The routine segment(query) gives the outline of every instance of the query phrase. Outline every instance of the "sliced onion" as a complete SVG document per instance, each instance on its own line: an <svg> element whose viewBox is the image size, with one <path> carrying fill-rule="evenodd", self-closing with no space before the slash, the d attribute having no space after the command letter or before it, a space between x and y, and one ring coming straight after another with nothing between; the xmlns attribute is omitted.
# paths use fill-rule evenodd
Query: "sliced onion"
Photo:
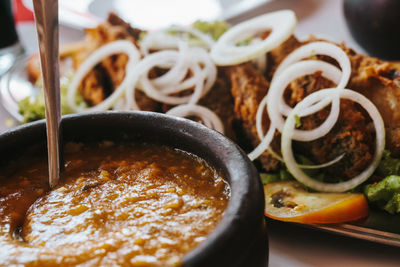
<svg viewBox="0 0 400 267"><path fill-rule="evenodd" d="M354 91L347 89L338 90L324 89L311 94L298 103L289 115L286 120L282 134L281 145L284 160L289 171L298 181L315 190L327 192L343 192L352 189L365 181L372 175L379 163L385 146L385 130L383 120L378 110L368 98ZM306 108L311 105L317 100L321 100L327 97L331 97L335 94L339 94L340 97L352 100L358 103L367 111L373 122L376 133L376 147L372 162L365 170L355 177L350 180L333 184L321 182L313 179L303 172L296 162L293 153L292 146L292 142L294 134L295 122L295 115L301 113L302 109Z"/></svg>
<svg viewBox="0 0 400 267"><path fill-rule="evenodd" d="M283 158L270 147L266 150L272 155L270 156L272 156L276 159L282 162L283 162Z"/></svg>
<svg viewBox="0 0 400 267"><path fill-rule="evenodd" d="M338 62L341 69L342 73L341 79L336 83L338 88L344 88L347 84L349 80L351 73L351 64L349 59L347 55L341 48L336 45L326 42L319 42L312 42L308 44L302 46L298 48L289 54L280 64L276 70L274 74L274 78L278 76L288 67L294 63L304 59L307 59L313 56L319 55L323 55L328 56L334 59Z"/></svg>
<svg viewBox="0 0 400 267"><path fill-rule="evenodd" d="M203 85L203 81L200 68L198 66L194 65L191 69L195 77L198 77L192 94L188 96L169 96L164 94L159 90L153 86L149 79L144 75L141 76L140 81L143 89L147 96L153 99L163 103L174 105L188 103L196 104L202 95Z"/></svg>
<svg viewBox="0 0 400 267"><path fill-rule="evenodd" d="M146 77L148 76L148 72L154 67L167 62L175 62L178 60L178 56L179 52L172 50L166 50L162 51L148 55L137 64L132 70L129 74L128 84L126 88L126 93L125 97L126 109L139 110L138 106L135 99L135 90L142 75ZM145 85L141 84L143 91Z"/></svg>
<svg viewBox="0 0 400 267"><path fill-rule="evenodd" d="M260 143L258 145L253 151L248 154L248 156L252 161L259 157L263 152L267 150L270 145L273 139L276 127L271 123L269 129L267 133L262 139Z"/></svg>
<svg viewBox="0 0 400 267"><path fill-rule="evenodd" d="M142 89L145 91L147 89L150 93L157 90L152 88L153 86L148 79L148 72L155 67L166 63L167 62L172 62L176 63L179 58L179 52L174 50L166 50L151 54L142 59L135 67L129 75L129 84L126 89L126 104L128 109L138 110L139 108L135 100L135 89L140 79ZM159 99L158 95L162 93L157 92L153 94ZM181 104L174 101L172 101L176 104ZM152 95L147 95L150 97Z"/></svg>
<svg viewBox="0 0 400 267"><path fill-rule="evenodd" d="M203 94L203 96L211 89L215 82L217 77L217 69L215 65L211 60L208 54L204 49L195 47L197 48L190 48L191 58L191 63L194 64L201 65L202 71L202 76L205 80ZM196 81L200 78L192 75L191 77L177 84L172 84L159 89L163 94L169 94L178 93L185 90L192 88L196 85Z"/></svg>
<svg viewBox="0 0 400 267"><path fill-rule="evenodd" d="M172 66L169 71L161 76L154 79L152 79L152 83L156 86L160 87L183 80L187 74L187 66L189 58L188 53L188 47L185 43L181 42L180 44L179 42L179 56L177 53L177 57L176 62L171 61L167 63L172 63ZM158 66L159 66L163 64L159 64Z"/></svg>
<svg viewBox="0 0 400 267"><path fill-rule="evenodd" d="M202 68L206 79L204 87L204 91L203 95L204 95L211 89L215 82L217 77L217 69L208 52L201 48L197 47L193 47L192 49L191 47L192 55L194 60L197 64L202 65Z"/></svg>
<svg viewBox="0 0 400 267"><path fill-rule="evenodd" d="M203 106L191 104L185 104L183 105L179 105L169 110L166 114L174 116L182 117L195 116L200 118L206 126L215 130L216 130L221 133L224 133L224 127L221 121L217 115L209 109Z"/></svg>
<svg viewBox="0 0 400 267"><path fill-rule="evenodd" d="M251 60L277 47L291 36L297 23L296 17L293 11L289 10L283 10L265 14L238 24L231 28L221 36L211 50L211 56L214 62L218 65L224 66L238 64ZM237 43L253 36L256 34L269 29L272 30L271 34L264 40L258 43L252 43L246 46L237 46Z"/></svg>
<svg viewBox="0 0 400 267"><path fill-rule="evenodd" d="M260 106L264 106L257 110L256 119L256 127L258 136L261 141L261 143L248 155L251 160L255 160L257 158L266 150L276 159L284 163L284 159L278 154L270 148L270 143L273 141L268 139L274 136L267 138L267 134L272 134L268 131L265 137L262 128L262 117L264 108L265 107L267 98L265 98L261 101ZM326 163L315 165L311 165L297 164L299 168L306 169L317 169L327 167L334 164L342 159L344 154ZM311 115L312 113L308 114L308 113L302 111L302 113L307 114L305 116ZM276 128L274 126L274 133ZM321 103L322 101L318 102ZM314 111L317 112L318 110ZM329 99L331 98L326 98Z"/></svg>
<svg viewBox="0 0 400 267"><path fill-rule="evenodd" d="M346 154L343 154L339 156L332 160L322 164L312 165L300 164L296 164L302 169L318 169L327 167L332 165L340 161L345 155Z"/></svg>
<svg viewBox="0 0 400 267"><path fill-rule="evenodd" d="M262 128L262 116L266 106L271 122L274 123L279 131L282 131L285 122L282 116L286 116L293 110L285 102L283 95L286 88L291 81L302 76L312 74L318 71L322 71L322 76L338 84L337 88L343 88L348 82L351 72L351 64L345 52L340 48L335 45L325 42L315 42L303 46L293 52L286 57L275 72L268 94L260 103L256 116L256 128L259 139L263 141L264 135ZM328 97L324 99L316 101L301 111L303 113L297 115L301 117L307 116L315 113L332 104L330 114L323 124L314 129L308 131L294 130L294 134L293 139L300 141L309 141L314 140L327 134L335 124L339 115L340 99L337 94L332 94L332 98ZM327 55L337 60L343 71L332 65L320 60L303 60L314 55ZM278 160L283 161L283 159L269 147L268 150L270 154ZM311 168L325 167L335 163L335 160L320 165L316 165ZM311 166L303 165L298 165L305 169Z"/></svg>
<svg viewBox="0 0 400 267"><path fill-rule="evenodd" d="M267 137L264 135L262 127L262 121L263 111L264 111L266 107L267 97L264 97L260 103L256 114L256 128L258 137L261 142ZM268 144L268 146L265 146L265 144L258 149L264 148L264 150L262 151L257 151L259 152L251 154L251 159L253 160L257 158L259 156L266 150L276 159L282 162L283 162L283 158L270 147L271 140ZM274 132L276 128L274 125ZM265 140L264 143L267 143ZM260 145L256 146L259 147ZM250 159L250 154L249 157Z"/></svg>
<svg viewBox="0 0 400 267"><path fill-rule="evenodd" d="M251 160L255 160L257 158L266 150L276 159L284 163L284 159L271 148L270 144L274 135L267 137L267 135L272 134L268 131L265 137L262 128L262 112L265 108L260 108L262 109L258 109L256 116L256 127L258 136L261 141L261 143L248 155ZM297 166L303 169L317 169L327 167L334 164L339 161L343 158L344 154L326 163L315 165L311 165L297 164ZM259 104L265 107L266 101L266 97ZM311 115L312 114L307 114L303 116ZM275 126L273 131L275 133ZM314 111L317 112L318 110ZM304 113L306 112L301 112Z"/></svg>
<svg viewBox="0 0 400 267"><path fill-rule="evenodd" d="M179 51L171 50L160 51L151 54L142 59L133 71L131 81L127 89L126 100L127 106L136 109L137 105L134 98L134 91L136 87L140 87L149 97L160 102L173 105L185 104L187 103L194 104L198 102L200 98L210 90L216 80L217 72L216 67L205 50L197 47L188 49L185 45L181 45ZM163 75L155 79L149 79L148 72L153 68L161 65L170 67L169 71ZM182 96L171 96L171 94L177 93L191 88L193 94ZM191 77L186 79L187 73L191 73Z"/></svg>
<svg viewBox="0 0 400 267"><path fill-rule="evenodd" d="M268 59L267 58L267 53L263 54L261 54L261 55L257 57L252 60L253 65L255 65L255 66L261 73L265 73L265 72L267 68ZM259 38L255 38L252 42L253 43L258 43L262 41L263 40Z"/></svg>
<svg viewBox="0 0 400 267"><path fill-rule="evenodd" d="M322 71L322 76L326 77L334 82L338 82L340 80L341 74L340 70L334 66L325 62L317 60L307 60L293 63L279 75L270 86L268 94L261 102L258 108L256 120L257 124L257 132L262 134L261 127L261 117L266 104L270 120L275 124L277 128L281 133L285 122L279 111L279 99L283 98L283 93L292 80L305 75L312 74L317 71ZM295 130L293 138L299 141L307 141L314 140L327 134L333 126L338 118L340 105L339 98L332 93L331 98L327 98L327 101L323 102L326 105L318 105L319 110L327 106L332 102L331 111L328 117L321 125L314 129L308 131L300 130ZM300 116L305 114L296 114Z"/></svg>
<svg viewBox="0 0 400 267"><path fill-rule="evenodd" d="M267 68L268 63L267 56L266 54L261 54L263 55L256 57L258 58L253 59L252 62L255 66L261 73L265 73L265 72Z"/></svg>
<svg viewBox="0 0 400 267"><path fill-rule="evenodd" d="M139 51L130 41L120 40L105 45L96 50L81 64L73 77L71 82L68 88L67 99L69 105L73 110L77 112L106 110L113 106L116 101L123 95L129 80L129 74L137 63L140 57ZM81 82L86 75L100 62L107 57L119 53L124 53L128 55L129 59L126 66L126 74L123 81L121 83L111 95L98 105L88 108L79 107L75 101L76 93Z"/></svg>
<svg viewBox="0 0 400 267"><path fill-rule="evenodd" d="M273 83L276 77L277 77L289 66L294 63L307 58L318 55L324 55L329 56L336 60L339 64L342 71L342 75L340 80L336 83L338 88L344 88L347 84L349 80L351 73L351 64L349 59L346 53L339 47L333 44L326 42L314 42L304 45L290 53L280 64L275 72L271 83ZM285 102L282 97L280 101L280 110L282 114L286 116L290 113L291 109ZM312 110L310 113L314 113Z"/></svg>

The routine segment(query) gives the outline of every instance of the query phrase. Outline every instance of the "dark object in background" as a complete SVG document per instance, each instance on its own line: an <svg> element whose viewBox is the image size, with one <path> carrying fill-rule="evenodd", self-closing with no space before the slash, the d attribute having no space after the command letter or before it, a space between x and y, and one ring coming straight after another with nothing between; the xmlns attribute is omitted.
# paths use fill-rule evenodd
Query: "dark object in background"
<svg viewBox="0 0 400 267"><path fill-rule="evenodd" d="M0 3L0 37L1 35L0 42L0 48L3 48L11 45L15 43L18 39L13 18L11 4L11 0L1 0Z"/></svg>
<svg viewBox="0 0 400 267"><path fill-rule="evenodd" d="M343 0L343 9L347 24L350 31L354 38L370 55L388 60L400 60L400 0Z"/></svg>

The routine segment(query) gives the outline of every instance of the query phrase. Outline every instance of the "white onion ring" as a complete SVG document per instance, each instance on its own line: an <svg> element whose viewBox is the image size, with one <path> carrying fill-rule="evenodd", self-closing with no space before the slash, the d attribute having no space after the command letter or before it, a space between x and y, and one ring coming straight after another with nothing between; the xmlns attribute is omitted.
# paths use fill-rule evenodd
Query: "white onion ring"
<svg viewBox="0 0 400 267"><path fill-rule="evenodd" d="M383 120L378 110L368 98L354 91L347 89L338 90L324 89L309 95L296 105L286 120L282 134L281 147L284 160L289 171L298 181L311 188L319 191L330 192L343 192L351 189L357 186L366 180L372 175L379 163L385 146L385 130ZM301 113L301 110L326 97L332 97L333 94L339 94L340 97L352 100L358 103L367 111L373 122L376 132L376 147L372 162L365 170L355 177L347 181L333 184L321 182L313 179L303 172L298 166L295 160L292 149L292 141L294 133L295 121L295 115Z"/></svg>
<svg viewBox="0 0 400 267"><path fill-rule="evenodd" d="M240 23L231 28L221 36L211 50L211 57L216 64L222 66L238 64L251 60L277 47L291 36L297 23L296 17L293 11L287 10L275 11L277 12L268 13ZM249 45L240 47L235 45L240 41L250 37L266 29L272 29L271 34L265 39L258 43L253 43Z"/></svg>
<svg viewBox="0 0 400 267"><path fill-rule="evenodd" d="M308 74L312 74L317 71L322 71L322 75L336 83L340 80L341 74L340 70L334 66L325 62L317 60L306 60L304 61L296 62L283 71L274 81L269 89L268 95L262 100L258 108L256 118L257 130L258 134L262 136L261 117L266 104L270 120L274 123L279 131L282 132L284 124L284 120L279 112L279 99L283 98L284 91L291 81L297 78ZM328 117L321 125L314 129L308 131L300 130L295 130L293 138L298 141L309 141L314 140L327 134L335 123L339 114L340 103L338 97L333 94L331 99L327 97L327 101L321 102L325 105L318 105L319 110L327 106L332 102L331 111ZM296 114L298 115L305 116L305 114Z"/></svg>
<svg viewBox="0 0 400 267"><path fill-rule="evenodd" d="M332 165L340 161L345 155L346 154L341 154L343 155L340 155L334 159L325 163L321 164L313 165L302 164L298 164L296 165L302 169L318 169L327 167Z"/></svg>
<svg viewBox="0 0 400 267"><path fill-rule="evenodd" d="M253 151L248 154L249 159L252 161L256 159L266 150L267 150L271 143L273 139L276 127L271 123L269 129L267 133L261 140L261 141Z"/></svg>
<svg viewBox="0 0 400 267"><path fill-rule="evenodd" d="M71 82L68 88L67 99L70 108L77 112L83 112L107 110L122 96L129 82L129 74L137 63L140 57L139 51L130 41L120 40L105 45L96 50L81 64L73 77ZM100 62L107 57L119 53L124 53L128 55L129 59L126 66L126 74L123 80L113 93L102 102L95 106L88 108L83 108L76 105L75 99L76 93L81 82L86 75Z"/></svg>
<svg viewBox="0 0 400 267"><path fill-rule="evenodd" d="M351 73L351 64L345 52L338 47L332 44L324 42L315 42L301 47L293 52L283 60L274 75L270 90L277 87L274 83L278 82L282 91L278 95L271 96L271 103L274 98L273 107L269 113L273 114L284 123L282 115L287 116L293 109L287 105L284 100L283 95L285 89L291 81L304 75L311 74L319 69L313 65L320 64L323 71L323 76L333 81L338 84L338 89L347 84ZM339 114L339 97L335 96L331 112L324 124L311 131L303 131L307 136L300 136L301 141L311 141L328 133L335 123ZM344 74L334 66L319 60L304 60L301 62L311 62L307 63L293 64L303 59L317 54L320 55L327 55L337 60L342 68L345 72ZM297 115L302 117L310 115L322 109L331 103L332 99L328 97L309 106L301 111L303 113ZM267 103L268 98L266 96L261 102L256 115L256 128L259 139L263 141L264 135L262 129L262 119L263 111ZM297 164L297 166L303 169L315 169L329 166L340 160L344 156L342 155L335 159L323 164L315 165L307 165ZM270 146L267 150L275 158L283 162L283 158L274 152ZM298 66L292 68L292 74L286 69L292 64ZM277 108L275 104L279 102L278 107L281 115L277 112ZM301 135L302 131L294 130ZM278 77L283 74L285 77ZM282 128L282 123L279 128Z"/></svg>
<svg viewBox="0 0 400 267"><path fill-rule="evenodd" d="M182 43L179 43L179 55L174 65L172 61L171 62L173 65L168 72L159 77L152 79L152 84L153 84L158 87L162 87L174 82L180 81L184 79L187 74L187 66L189 58L188 55L188 46L184 43L180 42Z"/></svg>
<svg viewBox="0 0 400 267"><path fill-rule="evenodd" d="M252 60L253 65L255 65L256 69L258 69L261 73L265 73L266 69L267 69L268 63L267 54L262 54L262 55Z"/></svg>
<svg viewBox="0 0 400 267"><path fill-rule="evenodd" d="M176 105L180 104L189 103L194 104L198 102L202 95L203 91L203 82L201 70L198 65L193 65L191 68L194 76L199 78L196 81L194 89L192 94L188 96L169 96L162 93L162 92L152 85L151 81L148 79L147 75L141 75L140 80L143 90L146 94L148 96L153 99L167 104Z"/></svg>
<svg viewBox="0 0 400 267"><path fill-rule="evenodd" d="M261 141L261 143L248 155L251 160L255 160L257 158L266 150L276 159L282 162L285 160L270 147L273 137L270 133L271 127L270 125L270 129L264 137L261 123L262 119L262 110L265 108L260 108L262 109L258 109L256 116L256 124L257 132L258 136ZM317 169L326 167L334 164L343 158L344 155L341 155L336 158L328 162L321 164L313 165L297 164L297 166L303 169ZM266 97L261 101L260 106L265 106L266 102ZM305 116L310 115L313 113L302 115ZM276 126L273 127L275 133ZM319 101L320 104L323 101ZM271 135L271 136L267 137L267 135ZM318 110L314 111L317 112ZM272 121L271 124L272 126Z"/></svg>
<svg viewBox="0 0 400 267"><path fill-rule="evenodd" d="M192 64L196 64L203 65L201 71L205 81L203 93L203 96L211 89L215 82L217 77L217 69L215 65L211 60L208 54L204 49L195 47L196 48L190 48L191 56L192 60L191 61ZM161 92L165 94L179 93L180 92L192 88L196 85L196 81L198 80L198 77L192 76L187 79L179 83L166 86L160 89Z"/></svg>
<svg viewBox="0 0 400 267"><path fill-rule="evenodd" d="M351 64L349 59L346 53L339 47L333 44L327 42L323 42L313 42L302 46L298 48L288 55L280 64L274 74L271 84L274 82L275 78L279 76L287 67L294 63L309 57L318 55L322 55L329 56L337 61L342 71L342 75L340 80L336 83L338 88L344 88L347 84L350 78L351 72ZM279 108L281 113L286 116L290 113L291 109L285 102L282 97Z"/></svg>
<svg viewBox="0 0 400 267"><path fill-rule="evenodd" d="M205 78L206 80L204 86L204 91L203 95L204 95L211 89L215 82L217 78L217 70L216 66L212 60L209 53L203 49L198 47L193 47L192 49L191 47L192 54L194 61L198 64L203 65L202 69L205 73Z"/></svg>
<svg viewBox="0 0 400 267"><path fill-rule="evenodd" d="M326 42L319 41L317 42L313 42L304 45L298 48L289 54L280 64L274 73L274 77L281 75L282 71L294 63L317 55L323 55L328 56L334 59L338 62L342 72L342 76L340 80L337 84L337 88L344 88L347 84L349 80L351 73L351 64L349 59L347 55L341 48L336 45Z"/></svg>
<svg viewBox="0 0 400 267"><path fill-rule="evenodd" d="M259 70L260 70L261 73L265 73L265 70L266 72L268 62L267 53L264 53L257 57L252 60L253 65ZM258 38L256 38L252 40L252 43L258 43L262 41L262 39Z"/></svg>
<svg viewBox="0 0 400 267"><path fill-rule="evenodd" d="M216 80L217 72L216 67L205 50L197 47L193 48L187 48L185 44L182 44L179 51L171 50L160 51L149 55L142 59L130 75L132 77L127 88L126 99L127 108L138 109L134 96L134 89L138 86L151 98L157 101L173 105L185 104L187 103L194 104L198 102L200 98L210 90ZM171 68L167 73L155 79L149 79L147 72L157 66L167 66ZM170 94L177 93L187 89L193 89L192 94L187 96L170 96ZM185 77L190 70L192 76L186 80Z"/></svg>
<svg viewBox="0 0 400 267"><path fill-rule="evenodd" d="M166 62L177 62L179 52L172 50L166 50L151 54L142 59L134 68L129 74L129 78L125 96L126 109L134 110L138 110L140 109L137 104L135 98L135 90L142 75L146 75L153 67L157 66ZM145 85L141 84L143 90Z"/></svg>
<svg viewBox="0 0 400 267"><path fill-rule="evenodd" d="M203 106L191 104L182 104L184 105L179 105L171 109L167 112L165 113L168 115L180 117L196 116L200 118L206 126L215 130L223 134L224 132L224 127L221 121L217 115L209 109Z"/></svg>

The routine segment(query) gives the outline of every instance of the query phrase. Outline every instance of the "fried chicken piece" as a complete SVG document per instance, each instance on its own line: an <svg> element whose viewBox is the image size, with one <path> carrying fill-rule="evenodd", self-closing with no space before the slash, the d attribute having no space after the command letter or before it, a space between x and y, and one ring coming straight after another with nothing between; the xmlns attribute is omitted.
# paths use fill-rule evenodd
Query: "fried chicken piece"
<svg viewBox="0 0 400 267"><path fill-rule="evenodd" d="M269 82L271 80L276 69L286 56L294 50L302 45L302 43L298 41L297 37L292 36L291 37L279 46L268 53L267 54L267 66L266 77Z"/></svg>
<svg viewBox="0 0 400 267"><path fill-rule="evenodd" d="M89 106L93 106L98 104L103 101L106 97L112 93L113 85L111 79L109 75L104 68L103 68L98 63L93 69L84 79L80 88L82 96L85 101Z"/></svg>
<svg viewBox="0 0 400 267"><path fill-rule="evenodd" d="M114 13L110 13L106 22L99 25L95 28L86 29L86 34L84 42L67 44L60 47L60 66L61 72L63 72L65 59L72 58L74 69L77 69L86 59L90 54L103 45L118 40L128 40L138 47L138 41L141 30L133 28ZM79 90L86 103L90 106L97 105L110 95L121 83L125 76L125 67L128 61L128 56L124 54L116 54L105 59L94 67L83 79ZM160 108L160 104L147 97L143 92L137 91L135 95L138 106L143 110L152 111L158 111ZM27 64L27 71L29 80L34 84L41 75L40 68L40 64L38 55L36 54L30 58ZM64 68L70 69L69 65Z"/></svg>
<svg viewBox="0 0 400 267"><path fill-rule="evenodd" d="M94 28L89 28L85 30L86 32L85 38L83 42L85 49L80 50L79 53L74 53L73 60L74 58L74 67L76 68L94 51L105 44L118 40L126 40L131 41L134 45L138 47L138 41L141 30L133 28L114 13L110 13L106 21Z"/></svg>
<svg viewBox="0 0 400 267"><path fill-rule="evenodd" d="M103 60L84 78L80 87L80 91L85 101L91 105L95 105L100 103L116 89L121 83L125 76L125 67L129 59L127 55L123 54L115 54ZM99 25L95 28L87 29L84 42L85 48L74 54L73 58L74 62L74 67L78 68L81 63L94 51L103 45L118 40L126 40L131 41L134 45L138 47L138 41L141 30L133 28L114 13L110 13L109 17L105 23ZM138 91L135 95L138 105L142 110L157 111L160 107L159 103L150 99L144 94Z"/></svg>
<svg viewBox="0 0 400 267"><path fill-rule="evenodd" d="M343 154L345 156L337 163L324 169L325 173L328 174L327 178L332 178L334 182L337 178L344 179L354 177L363 171L371 163L375 145L374 134L374 128L371 124L370 118L365 115L361 107L356 103L346 99L342 99L340 105L340 113L338 121L332 130L326 136L311 142L306 143L300 142L294 142L294 148L295 152L306 156L312 161L319 164L325 163ZM329 109L326 109L309 118L302 119L302 129L311 129L322 123L329 116Z"/></svg>
<svg viewBox="0 0 400 267"><path fill-rule="evenodd" d="M346 48L342 45L349 57L352 65L352 75L348 87L364 95L372 101L379 111L385 123L386 137L386 146L391 152L392 156L396 157L400 157L400 71L400 66L394 63L386 62L367 56L355 53L353 50Z"/></svg>
<svg viewBox="0 0 400 267"><path fill-rule="evenodd" d="M258 138L256 127L256 115L258 107L263 97L268 93L269 83L262 74L249 63L244 63L243 64L227 67L226 72L230 78L231 86L231 92L234 98L234 109L236 117L242 124L245 135L251 142L254 147L261 141ZM280 166L280 162L270 155L270 153L266 151L261 155L260 160L265 170L270 171L276 169ZM265 132L268 130L269 122L267 119L263 127ZM263 117L269 119L265 116Z"/></svg>
<svg viewBox="0 0 400 267"><path fill-rule="evenodd" d="M30 56L27 63L26 67L28 79L31 83L35 84L40 77L41 75L40 63L39 56L38 54L33 54L35 55Z"/></svg>
<svg viewBox="0 0 400 267"><path fill-rule="evenodd" d="M368 166L371 161L374 150L374 131L371 125L371 120L357 104L346 100L341 100L341 113L338 122L327 136L309 143L294 142L294 152L309 157L316 164L328 162L346 152L343 160L325 169L330 177L352 178ZM284 44L270 52L268 58L269 66L266 73L267 80L258 86L254 86L254 80L262 79L260 74L254 71L240 72L236 66L231 73L232 93L235 98L235 112L242 121L248 135L255 146L259 142L255 128L255 116L259 103L268 90L268 82L272 77L275 70L281 61L294 49L302 45L296 38L291 37ZM284 96L287 103L293 107L306 96L319 89L332 87L333 83L323 77L317 72L312 75L308 75L291 82L285 92ZM329 114L329 108L314 115L302 119L302 129L312 129L321 124ZM271 160L271 156L266 152L259 158L265 171L272 171L280 166L275 159ZM280 135L276 134L272 146L275 151L279 151ZM252 68L249 63L246 68Z"/></svg>
<svg viewBox="0 0 400 267"><path fill-rule="evenodd" d="M339 177L344 179L354 177L366 168L370 164L374 150L374 130L371 124L371 120L357 103L342 98L340 105L340 114L337 122L333 129L325 136L312 142L294 142L294 153L308 157L313 162L320 164L328 162L343 154L343 159L337 163L324 169L325 173L330 177L336 179ZM312 75L307 75L292 81L286 90L285 99L288 104L293 107L308 95L320 89L335 87L334 83L322 77L321 72L317 72ZM325 121L329 114L329 108L325 108L324 110L310 116L301 119L302 126L299 129L307 130L316 128Z"/></svg>
<svg viewBox="0 0 400 267"><path fill-rule="evenodd" d="M237 125L234 114L234 101L232 96L230 92L231 85L229 80L223 68L219 68L216 82L207 94L201 98L198 104L206 107L216 113L223 123L225 132L224 133L226 136L235 141L240 141L236 133L235 125Z"/></svg>
<svg viewBox="0 0 400 267"><path fill-rule="evenodd" d="M384 120L386 133L386 148L390 150L392 156L400 157L400 109L397 108L400 106L400 63L390 62L383 61L366 55L356 53L355 51L346 47L343 43L339 45L347 54L350 60L352 69L350 80L347 87L364 95L371 100L378 109ZM283 44L269 53L268 58L269 66L266 78L271 79L274 72L279 64L290 52L304 44L318 40L312 36L307 41L303 42L298 41L293 35Z"/></svg>
<svg viewBox="0 0 400 267"><path fill-rule="evenodd" d="M225 71L225 68L220 67L217 71L217 78L214 84L207 94L201 97L198 104L207 108L214 112L221 120L224 127L224 134L228 137L234 141L239 142L241 138L239 138L240 130L236 128L241 125L236 119L234 113L234 101L232 96L230 92L231 86L229 79ZM159 68L154 68L150 74L150 78L155 78L165 73L167 71ZM164 104L161 111L165 113L169 110L175 106L172 105ZM174 95L182 96L191 94L193 90L189 89ZM200 118L194 116L188 118L198 122L202 122ZM189 72L186 78L190 77L192 73Z"/></svg>

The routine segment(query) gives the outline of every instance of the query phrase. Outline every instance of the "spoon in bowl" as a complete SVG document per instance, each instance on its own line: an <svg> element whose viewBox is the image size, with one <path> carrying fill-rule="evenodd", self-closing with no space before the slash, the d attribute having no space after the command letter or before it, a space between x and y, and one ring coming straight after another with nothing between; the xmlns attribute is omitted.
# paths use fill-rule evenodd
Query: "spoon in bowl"
<svg viewBox="0 0 400 267"><path fill-rule="evenodd" d="M58 0L33 0L34 10L39 47L43 85L44 89L46 122L47 140L49 172L49 183L51 188L55 187L59 181L60 173L60 168L62 165L62 153L60 143L61 114L60 107L60 89L59 66L59 42L58 13Z"/></svg>

